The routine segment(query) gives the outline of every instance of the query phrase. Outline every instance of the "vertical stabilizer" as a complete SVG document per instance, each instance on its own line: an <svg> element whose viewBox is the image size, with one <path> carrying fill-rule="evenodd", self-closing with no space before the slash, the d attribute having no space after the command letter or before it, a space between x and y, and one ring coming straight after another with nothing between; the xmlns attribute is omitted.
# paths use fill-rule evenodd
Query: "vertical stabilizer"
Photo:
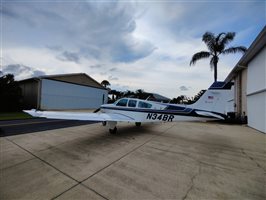
<svg viewBox="0 0 266 200"><path fill-rule="evenodd" d="M201 97L198 101L191 105L189 107L200 110L202 110L214 112L225 114L227 113L226 106L227 108L227 102L228 96L230 93L231 88L232 84L231 82L227 83L223 82L214 82L209 88Z"/></svg>

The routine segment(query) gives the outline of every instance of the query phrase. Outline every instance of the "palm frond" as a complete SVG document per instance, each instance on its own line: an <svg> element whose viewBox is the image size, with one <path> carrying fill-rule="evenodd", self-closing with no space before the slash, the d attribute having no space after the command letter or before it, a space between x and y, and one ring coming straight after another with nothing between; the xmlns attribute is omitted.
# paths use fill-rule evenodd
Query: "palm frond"
<svg viewBox="0 0 266 200"><path fill-rule="evenodd" d="M213 52L215 48L215 35L211 32L207 32L202 36L202 40L207 46L211 53L212 52Z"/></svg>
<svg viewBox="0 0 266 200"><path fill-rule="evenodd" d="M245 53L247 49L247 48L243 46L239 46L237 47L231 47L222 51L222 54L227 54L240 52L241 53Z"/></svg>
<svg viewBox="0 0 266 200"><path fill-rule="evenodd" d="M199 60L205 58L207 58L211 56L211 53L210 52L202 51L200 52L199 52L193 55L192 60L191 58L190 65L196 64L195 63Z"/></svg>
<svg viewBox="0 0 266 200"><path fill-rule="evenodd" d="M219 44L225 47L229 42L233 41L233 40L235 36L235 32L229 32L225 34L225 36L220 39Z"/></svg>
<svg viewBox="0 0 266 200"><path fill-rule="evenodd" d="M220 54L223 49L224 51L224 45L221 44L221 39L222 41L225 36L227 34L223 32L219 34L215 39L215 45L214 49L215 55Z"/></svg>
<svg viewBox="0 0 266 200"><path fill-rule="evenodd" d="M222 36L227 34L223 32L219 34L216 38L216 43L219 44L220 42L225 36L223 38Z"/></svg>
<svg viewBox="0 0 266 200"><path fill-rule="evenodd" d="M215 39L215 37L214 33L210 32L208 32L204 33L204 35L202 37L202 41L207 42L211 41Z"/></svg>

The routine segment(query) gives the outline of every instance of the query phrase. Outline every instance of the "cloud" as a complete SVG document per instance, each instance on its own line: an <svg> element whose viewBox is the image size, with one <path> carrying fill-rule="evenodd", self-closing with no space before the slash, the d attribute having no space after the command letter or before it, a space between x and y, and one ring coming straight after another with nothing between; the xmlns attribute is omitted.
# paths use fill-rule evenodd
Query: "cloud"
<svg viewBox="0 0 266 200"><path fill-rule="evenodd" d="M47 45L46 47L51 50L56 51L62 51L62 49L63 51L62 46L56 45L58 46L54 45L49 46L51 45Z"/></svg>
<svg viewBox="0 0 266 200"><path fill-rule="evenodd" d="M79 54L77 53L65 51L58 56L56 58L62 61L67 61L74 62L78 64L80 59Z"/></svg>
<svg viewBox="0 0 266 200"><path fill-rule="evenodd" d="M112 68L108 70L112 72L114 71L117 71L117 68L115 67Z"/></svg>
<svg viewBox="0 0 266 200"><path fill-rule="evenodd" d="M100 72L100 75L107 75L107 72Z"/></svg>
<svg viewBox="0 0 266 200"><path fill-rule="evenodd" d="M93 65L88 66L92 69L98 69L103 67L105 65L101 64L97 64Z"/></svg>
<svg viewBox="0 0 266 200"><path fill-rule="evenodd" d="M188 91L189 89L190 88L185 86L181 86L178 88L182 91Z"/></svg>
<svg viewBox="0 0 266 200"><path fill-rule="evenodd" d="M189 67L189 61L194 53L207 49L201 39L202 34L206 31L211 31L216 34L225 31L234 31L238 33L232 45L249 45L265 25L265 2L254 1L250 2L205 2L163 1L159 2L121 1L104 2L90 1L67 1L63 3L56 1L28 1L20 3L11 0L3 2L3 55L2 60L5 65L20 63L26 66L34 66L37 70L44 71L48 74L76 73L81 72L91 75L98 81L113 79L112 89L121 88L125 85L127 89L134 90L141 88L147 91L161 94L165 96L174 97L181 94L180 86L185 86L188 90L181 92L189 96L193 96L202 89L206 89L213 81L213 72L210 71L209 60L198 61L195 67ZM236 54L220 58L218 65L218 79L223 81L242 55ZM196 17L190 13L197 13Z"/></svg>
<svg viewBox="0 0 266 200"><path fill-rule="evenodd" d="M42 70L37 70L30 67L18 64L12 64L10 65L4 66L2 72L4 74L14 74L15 78L15 79L19 80L28 78L40 76L45 75L45 72L41 71Z"/></svg>
<svg viewBox="0 0 266 200"><path fill-rule="evenodd" d="M107 2L103 3L91 2L68 2L63 4L56 2L29 2L21 4L9 2L11 3L4 3L4 14L3 18L4 24L9 24L9 28L4 30L5 40L12 42L12 38L16 38L16 45L26 45L45 46L53 50L61 50L56 47L62 47L62 53L58 58L64 61L79 62L80 57L88 59L92 58L116 62L134 62L139 59L149 56L155 49L154 45L147 40L135 37L133 34L136 28L136 21L137 12L134 3L123 3ZM14 33L14 29L19 29L20 34ZM75 49L75 53L68 50Z"/></svg>
<svg viewBox="0 0 266 200"><path fill-rule="evenodd" d="M115 81L120 80L116 77L114 77L110 75L109 77L108 75L108 80L111 81Z"/></svg>

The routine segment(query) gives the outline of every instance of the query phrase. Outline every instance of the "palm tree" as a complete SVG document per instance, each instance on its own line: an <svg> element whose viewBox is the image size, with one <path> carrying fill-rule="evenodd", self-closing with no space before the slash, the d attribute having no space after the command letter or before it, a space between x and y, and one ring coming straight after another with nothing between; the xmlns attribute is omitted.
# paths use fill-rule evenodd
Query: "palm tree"
<svg viewBox="0 0 266 200"><path fill-rule="evenodd" d="M216 83L217 79L217 64L219 60L219 55L225 55L227 54L240 52L241 53L245 53L246 49L247 48L243 46L233 47L226 48L227 44L233 40L235 36L235 32L221 33L216 36L212 33L210 32L206 32L202 37L202 41L206 44L209 51L202 51L195 54L193 56L190 62L190 66L191 65L195 64L198 60L205 58L211 58L210 61L210 65L211 69L214 69L214 80Z"/></svg>
<svg viewBox="0 0 266 200"><path fill-rule="evenodd" d="M101 83L101 85L105 87L106 89L108 85L109 87L110 85L109 81L105 80L104 79Z"/></svg>

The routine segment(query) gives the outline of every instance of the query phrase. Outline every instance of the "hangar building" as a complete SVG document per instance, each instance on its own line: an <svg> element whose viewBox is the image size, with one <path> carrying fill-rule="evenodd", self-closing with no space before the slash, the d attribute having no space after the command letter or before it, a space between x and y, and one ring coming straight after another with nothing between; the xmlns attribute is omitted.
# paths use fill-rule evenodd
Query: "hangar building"
<svg viewBox="0 0 266 200"><path fill-rule="evenodd" d="M257 37L237 64L230 73L225 80L226 82L233 81L234 83L234 94L232 100L235 106L235 112L237 115L242 117L247 116L248 125L262 132L266 133L266 25Z"/></svg>
<svg viewBox="0 0 266 200"><path fill-rule="evenodd" d="M107 102L108 98L108 90L99 83L86 74L84 73L76 73L74 74L50 75L31 78L20 81L19 83L22 90L24 109L33 109L31 108L42 110L56 110L79 109L94 109Z"/></svg>

